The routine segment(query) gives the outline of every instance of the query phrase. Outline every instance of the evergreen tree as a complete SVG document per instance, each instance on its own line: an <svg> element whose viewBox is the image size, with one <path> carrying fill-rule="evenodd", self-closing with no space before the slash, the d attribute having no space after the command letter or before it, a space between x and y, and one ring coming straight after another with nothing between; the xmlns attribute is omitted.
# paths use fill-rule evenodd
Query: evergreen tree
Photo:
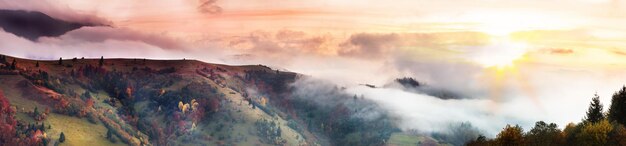
<svg viewBox="0 0 626 146"><path fill-rule="evenodd" d="M87 91L81 95L81 99L86 100L92 97L89 91Z"/></svg>
<svg viewBox="0 0 626 146"><path fill-rule="evenodd" d="M605 118L602 112L603 110L603 106L600 102L599 97L596 93L592 99L585 117L584 122L587 122L596 123L604 119Z"/></svg>
<svg viewBox="0 0 626 146"><path fill-rule="evenodd" d="M4 55L0 55L0 63L7 63L6 60L6 56Z"/></svg>
<svg viewBox="0 0 626 146"><path fill-rule="evenodd" d="M626 125L626 106L625 108L626 102L626 86L623 86L621 90L613 94L608 114L608 119L611 121L615 121L620 124L625 125Z"/></svg>
<svg viewBox="0 0 626 146"><path fill-rule="evenodd" d="M106 138L110 139L114 136L113 135L110 129L108 130L107 131Z"/></svg>
<svg viewBox="0 0 626 146"><path fill-rule="evenodd" d="M63 132L62 131L59 138L59 142L62 143L65 141L65 136Z"/></svg>
<svg viewBox="0 0 626 146"><path fill-rule="evenodd" d="M36 68L40 67L39 62L37 60L35 67L38 67Z"/></svg>
<svg viewBox="0 0 626 146"><path fill-rule="evenodd" d="M42 121L40 128L38 128L42 131L45 131L45 126L43 122Z"/></svg>
<svg viewBox="0 0 626 146"><path fill-rule="evenodd" d="M101 68L104 64L104 60L102 55L99 61L99 65Z"/></svg>
<svg viewBox="0 0 626 146"><path fill-rule="evenodd" d="M62 65L62 58L60 58L58 62L59 65Z"/></svg>
<svg viewBox="0 0 626 146"><path fill-rule="evenodd" d="M40 114L37 107L35 107L33 112L34 116L38 116Z"/></svg>
<svg viewBox="0 0 626 146"><path fill-rule="evenodd" d="M17 64L16 59L13 59L13 61L10 67L10 69L14 70L17 69Z"/></svg>

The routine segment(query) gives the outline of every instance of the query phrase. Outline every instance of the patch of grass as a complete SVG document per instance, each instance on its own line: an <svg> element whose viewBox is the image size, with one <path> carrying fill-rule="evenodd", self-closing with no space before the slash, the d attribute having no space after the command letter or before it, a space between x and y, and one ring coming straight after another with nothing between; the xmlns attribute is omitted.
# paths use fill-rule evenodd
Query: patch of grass
<svg viewBox="0 0 626 146"><path fill-rule="evenodd" d="M404 134L396 133L397 134L392 134L388 142L388 144L398 146L414 146L418 144L421 140L421 138L419 138L416 136Z"/></svg>
<svg viewBox="0 0 626 146"><path fill-rule="evenodd" d="M46 132L53 140L57 140L61 132L64 132L66 138L65 142L60 144L61 145L76 146L80 145L97 146L121 146L126 145L121 142L113 143L106 139L106 135L107 129L101 124L93 124L86 120L74 117L54 113L49 115L49 116L45 121L46 124L50 124L52 128Z"/></svg>

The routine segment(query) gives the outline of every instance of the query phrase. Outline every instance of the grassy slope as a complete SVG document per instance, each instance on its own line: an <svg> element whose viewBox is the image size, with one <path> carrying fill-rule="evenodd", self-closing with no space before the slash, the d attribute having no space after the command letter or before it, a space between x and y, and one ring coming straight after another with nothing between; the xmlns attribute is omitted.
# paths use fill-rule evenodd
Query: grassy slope
<svg viewBox="0 0 626 146"><path fill-rule="evenodd" d="M213 129L220 124L231 124L232 129L223 131L216 135L227 135L244 137L244 139L236 143L236 145L270 145L260 142L260 138L256 134L256 129L254 122L260 119L266 119L275 121L281 125L282 133L282 137L287 141L287 145L301 145L305 143L303 136L289 127L284 119L278 116L272 116L264 112L258 108L254 109L246 103L244 98L238 92L226 87L222 87L208 78L199 76L195 71L201 67L220 67L234 73L243 73L244 70L258 70L267 68L260 66L230 66L215 64L210 64L192 60L148 60L144 61L141 59L106 59L105 64L107 70L114 70L124 72L128 72L132 71L133 67L149 67L156 70L171 67L175 67L178 74L184 75L189 80L177 82L172 86L169 87L165 90L174 90L179 89L184 86L190 81L206 81L218 88L219 92L225 94L228 100L222 109L227 111L228 115L234 117L239 117L240 121L233 123L219 120L219 119L207 121L205 125L198 125L198 130L205 134L216 133ZM51 125L52 129L46 132L51 136L53 141L57 141L59 133L63 131L67 138L66 142L60 145L127 145L119 141L116 143L112 143L105 138L107 130L100 121L98 124L92 124L84 118L80 118L51 113L44 122ZM47 107L22 96L21 90L15 88L15 84L26 79L18 75L0 75L0 89L2 89L13 105L18 107L17 118L27 122L35 122L32 118L25 113L31 111L36 107L42 111ZM38 69L47 71L52 76L60 76L64 72L68 72L72 67L58 65L58 60L40 61L21 59L17 58L19 68L26 69L34 69L37 61L40 65ZM115 113L116 109L103 102L106 99L110 98L105 92L100 92L93 94L97 100L94 107L100 107L104 110L111 110ZM98 65L98 59L79 59L75 62L68 60L63 60L64 64L72 64L74 68L87 64ZM72 88L76 93L82 93L86 90L77 85L66 85ZM203 145L215 145L217 140L215 140L199 143ZM233 78L226 75L227 80ZM13 57L6 60L12 61Z"/></svg>
<svg viewBox="0 0 626 146"><path fill-rule="evenodd" d="M116 143L112 143L104 137L107 129L100 123L98 124L93 124L84 119L53 113L51 113L43 122L47 125L51 125L51 129L47 131L48 137L51 137L55 142L62 131L66 136L66 141L60 145L78 146L79 145L101 146L112 145L126 145L120 142ZM26 79L17 75L0 75L0 88L8 98L12 105L18 108L16 118L29 123L35 122L33 118L26 114L36 107L42 111L48 107L38 103L22 96L21 90L14 87L19 82Z"/></svg>

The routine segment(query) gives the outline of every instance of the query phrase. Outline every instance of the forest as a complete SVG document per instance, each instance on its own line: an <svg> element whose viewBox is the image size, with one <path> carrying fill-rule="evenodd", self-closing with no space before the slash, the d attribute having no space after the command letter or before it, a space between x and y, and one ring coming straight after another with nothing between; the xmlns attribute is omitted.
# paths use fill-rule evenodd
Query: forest
<svg viewBox="0 0 626 146"><path fill-rule="evenodd" d="M543 121L537 121L532 129L526 131L518 125L508 125L501 130L494 139L488 139L484 136L480 136L476 139L469 142L465 145L472 146L520 146L524 145L539 146L555 146L562 145L583 146L626 145L626 128L623 126L626 125L626 85L612 95L611 102L607 112L604 112L604 107L598 98L600 98L596 93L592 98L585 116L580 122L567 124L564 129L559 129L557 124L553 123L547 123Z"/></svg>

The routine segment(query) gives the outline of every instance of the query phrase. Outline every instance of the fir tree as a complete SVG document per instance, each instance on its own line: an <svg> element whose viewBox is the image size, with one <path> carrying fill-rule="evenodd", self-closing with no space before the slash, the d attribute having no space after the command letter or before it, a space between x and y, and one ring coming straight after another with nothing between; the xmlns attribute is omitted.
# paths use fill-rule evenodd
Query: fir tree
<svg viewBox="0 0 626 146"><path fill-rule="evenodd" d="M35 67L38 67L36 68L40 67L38 60L35 65Z"/></svg>
<svg viewBox="0 0 626 146"><path fill-rule="evenodd" d="M62 131L59 138L59 142L62 143L65 141L65 136L63 132Z"/></svg>
<svg viewBox="0 0 626 146"><path fill-rule="evenodd" d="M113 134L111 130L109 130L111 129L107 130L106 138L111 139L113 138Z"/></svg>
<svg viewBox="0 0 626 146"><path fill-rule="evenodd" d="M63 61L61 57L58 62L59 65L62 65L62 61Z"/></svg>
<svg viewBox="0 0 626 146"><path fill-rule="evenodd" d="M37 107L35 107L33 112L34 116L38 116L40 114Z"/></svg>
<svg viewBox="0 0 626 146"><path fill-rule="evenodd" d="M14 70L17 69L17 64L16 59L13 59L13 61L10 67L10 69Z"/></svg>
<svg viewBox="0 0 626 146"><path fill-rule="evenodd" d="M99 65L101 68L104 64L104 60L102 55L99 61Z"/></svg>
<svg viewBox="0 0 626 146"><path fill-rule="evenodd" d="M42 131L45 131L45 126L43 122L42 122L40 127L38 128Z"/></svg>
<svg viewBox="0 0 626 146"><path fill-rule="evenodd" d="M596 123L604 119L605 118L602 112L603 110L603 106L600 102L599 97L596 93L592 99L591 103L590 104L584 120L586 122Z"/></svg>
<svg viewBox="0 0 626 146"><path fill-rule="evenodd" d="M626 86L623 86L621 90L613 94L608 114L608 118L611 122L615 121L620 124L625 125L626 125L626 106L625 108L626 102Z"/></svg>
<svg viewBox="0 0 626 146"><path fill-rule="evenodd" d="M4 55L0 55L0 63L7 63L6 60L6 56Z"/></svg>

